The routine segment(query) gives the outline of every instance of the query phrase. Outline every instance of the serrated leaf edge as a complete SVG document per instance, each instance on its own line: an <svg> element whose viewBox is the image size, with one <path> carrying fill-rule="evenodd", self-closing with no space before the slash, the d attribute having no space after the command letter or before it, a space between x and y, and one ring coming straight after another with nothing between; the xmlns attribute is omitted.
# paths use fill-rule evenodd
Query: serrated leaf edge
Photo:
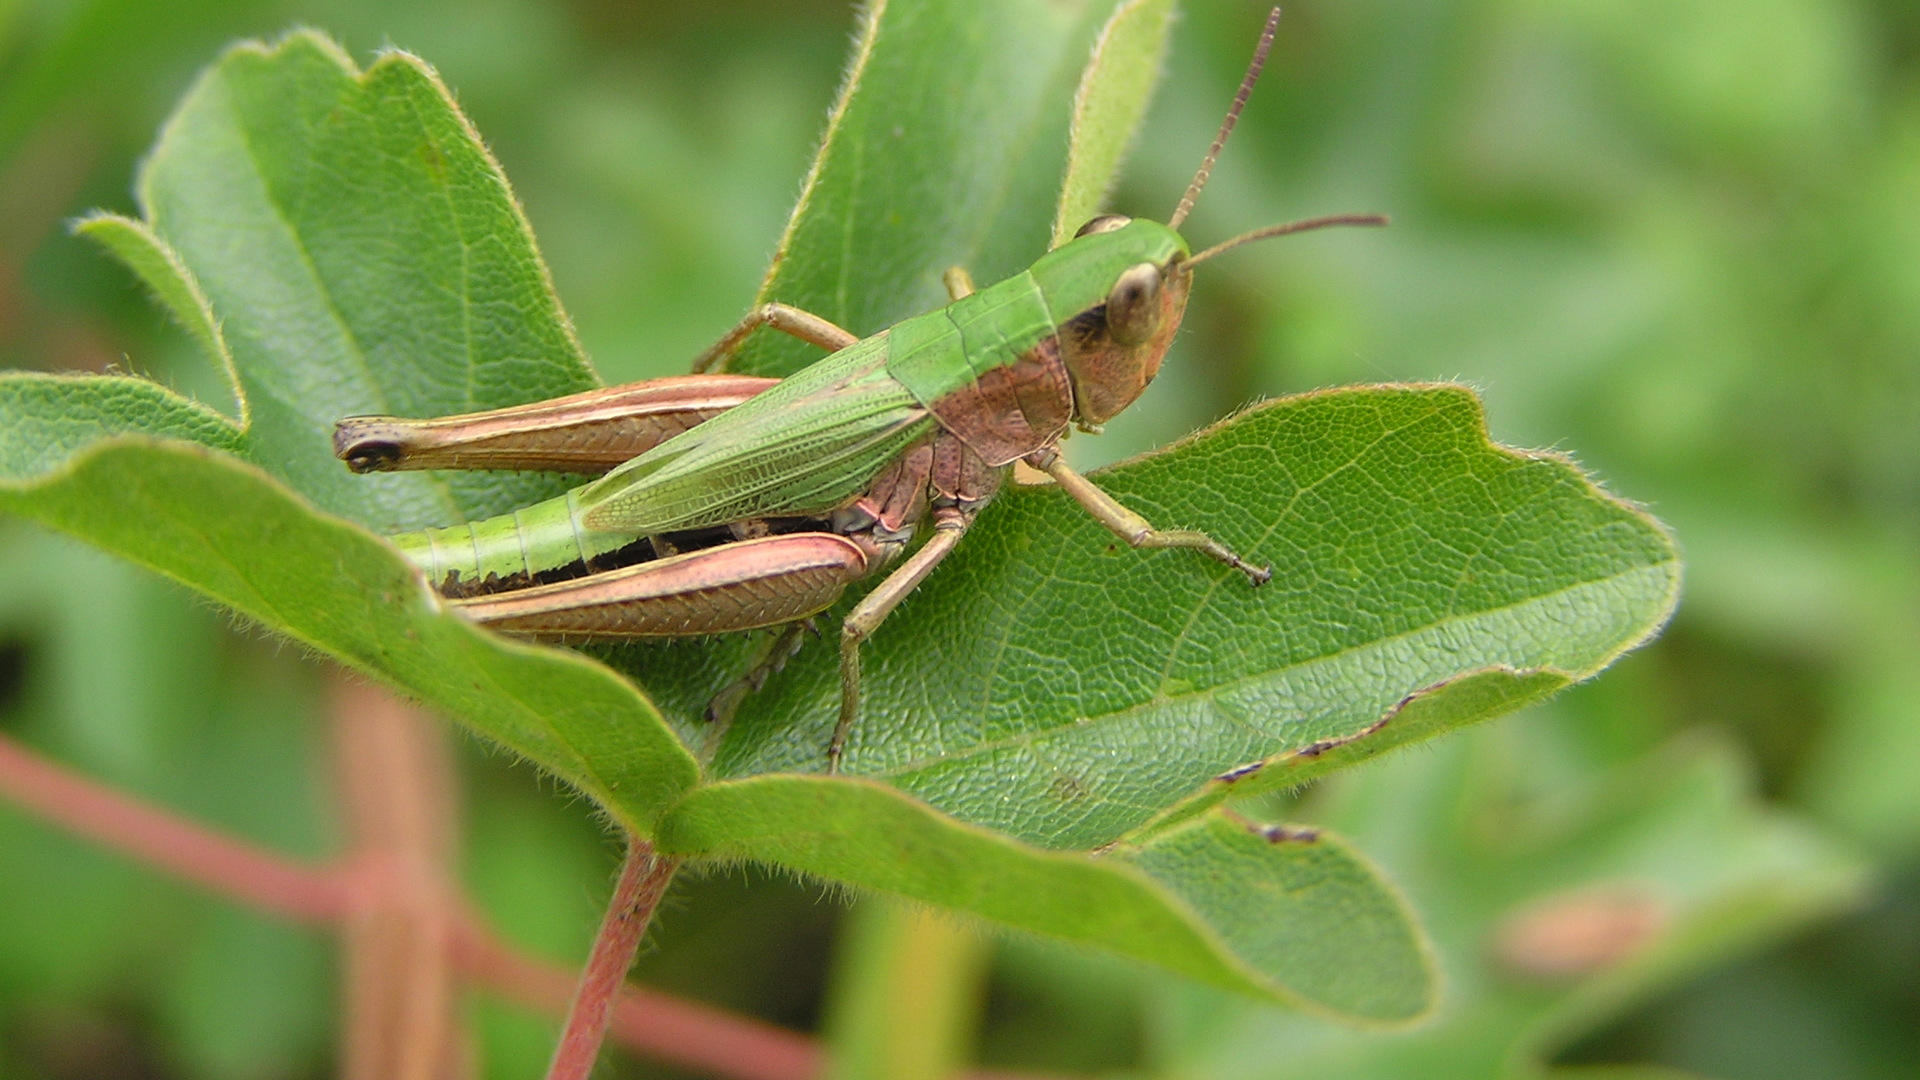
<svg viewBox="0 0 1920 1080"><path fill-rule="evenodd" d="M297 26L272 39L248 39L231 43L196 78L179 100L190 101L222 75L225 66L236 56L250 56L270 63L295 44L308 44L332 61L356 87L366 87L385 67L400 66L412 68L438 94L486 165L489 176L498 184L518 229L526 239L529 254L538 273L543 294L558 323L574 359L578 361L594 384L604 385L559 296L550 267L540 249L531 222L504 169L434 66L419 55L392 46L380 50L371 64L362 69L345 49L324 32L308 26ZM176 140L178 125L184 122L184 111L177 106L168 116L136 176L135 193L145 230L154 236L151 188L152 163L165 156ZM242 410L247 407L241 394Z"/></svg>
<svg viewBox="0 0 1920 1080"><path fill-rule="evenodd" d="M772 300L775 283L790 254L797 231L811 204L840 130L867 69L879 35L880 24L888 6L888 0L869 0L860 9L853 49L828 114L827 120L802 181L799 194L782 230L769 264L755 295L755 307ZM723 359L711 370L724 371L731 369L732 356Z"/></svg>
<svg viewBox="0 0 1920 1080"><path fill-rule="evenodd" d="M207 358L216 365L235 401L238 414L238 429L243 433L251 427L251 409L240 375L219 320L202 286L175 249L155 232L148 221L96 209L70 222L71 233L89 238L102 247L146 286L153 299L200 345ZM111 229L123 229L149 245L175 279L193 308L185 312L168 300L165 291L101 234Z"/></svg>

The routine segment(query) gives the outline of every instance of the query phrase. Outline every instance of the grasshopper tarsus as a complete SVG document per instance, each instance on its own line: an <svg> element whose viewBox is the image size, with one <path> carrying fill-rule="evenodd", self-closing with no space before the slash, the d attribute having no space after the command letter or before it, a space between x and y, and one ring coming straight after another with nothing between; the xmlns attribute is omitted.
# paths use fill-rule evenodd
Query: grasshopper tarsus
<svg viewBox="0 0 1920 1080"><path fill-rule="evenodd" d="M1257 587L1272 579L1272 568L1249 563L1230 548L1202 532L1187 530L1149 530L1129 536L1129 543L1137 549L1172 548L1186 548L1196 550L1244 574L1248 579L1251 586Z"/></svg>
<svg viewBox="0 0 1920 1080"><path fill-rule="evenodd" d="M1229 547L1204 532L1185 530L1153 530L1135 539L1133 543L1136 548L1192 548L1244 574L1252 586L1258 587L1272 578L1272 568L1249 563Z"/></svg>

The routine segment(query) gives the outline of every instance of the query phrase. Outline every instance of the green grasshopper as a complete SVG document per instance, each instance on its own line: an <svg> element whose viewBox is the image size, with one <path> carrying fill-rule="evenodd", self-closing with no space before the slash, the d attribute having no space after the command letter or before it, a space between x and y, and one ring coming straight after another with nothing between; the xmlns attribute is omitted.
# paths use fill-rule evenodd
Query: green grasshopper
<svg viewBox="0 0 1920 1080"><path fill-rule="evenodd" d="M721 696L730 704L790 656L808 619L833 605L848 586L904 556L920 525L931 524L931 536L854 607L841 624L841 710L826 755L835 772L860 706L860 645L957 545L1015 461L1041 469L1094 517L1135 548L1191 548L1232 567L1257 586L1272 575L1201 531L1158 529L1069 467L1057 449L1072 424L1089 433L1133 403L1155 376L1183 316L1193 267L1246 242L1328 226L1386 224L1380 215L1339 215L1258 229L1194 254L1179 233L1246 101L1274 39L1276 8L1217 137L1167 225L1102 214L1018 275L980 290L957 268L945 276L953 302L863 339L801 309L770 302L752 312L696 361L694 375L632 384L518 407L424 421L358 416L338 423L334 450L355 472L436 468L537 469L605 474L554 499L488 520L398 535L391 539L468 618L508 633L565 639L672 637L787 626L760 666ZM830 355L784 381L705 372L764 324L830 350Z"/></svg>

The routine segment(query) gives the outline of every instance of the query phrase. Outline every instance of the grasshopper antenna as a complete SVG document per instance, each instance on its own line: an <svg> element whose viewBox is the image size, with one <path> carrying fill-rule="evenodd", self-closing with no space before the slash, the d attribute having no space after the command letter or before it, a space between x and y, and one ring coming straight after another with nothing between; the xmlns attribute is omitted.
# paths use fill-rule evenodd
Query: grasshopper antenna
<svg viewBox="0 0 1920 1080"><path fill-rule="evenodd" d="M1341 214L1313 218L1260 228L1239 235L1208 248L1182 262L1185 269L1243 244L1264 239L1337 226L1387 226L1391 218L1382 214Z"/></svg>
<svg viewBox="0 0 1920 1080"><path fill-rule="evenodd" d="M1192 210L1194 203L1208 181L1212 168L1235 126L1268 57L1281 15L1281 9L1277 6L1272 8L1252 58L1226 116L1202 163L1168 222L1168 227L1176 230Z"/></svg>

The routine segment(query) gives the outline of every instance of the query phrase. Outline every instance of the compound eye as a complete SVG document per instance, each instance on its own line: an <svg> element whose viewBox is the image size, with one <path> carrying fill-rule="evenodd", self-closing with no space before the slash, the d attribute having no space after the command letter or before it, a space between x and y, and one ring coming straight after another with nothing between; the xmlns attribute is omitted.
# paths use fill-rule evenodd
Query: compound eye
<svg viewBox="0 0 1920 1080"><path fill-rule="evenodd" d="M1105 308L1105 318L1110 334L1115 341L1126 346L1136 346L1151 340L1161 328L1164 312L1159 298L1163 279L1160 268L1152 263L1141 263L1122 273L1110 291Z"/></svg>
<svg viewBox="0 0 1920 1080"><path fill-rule="evenodd" d="M1108 214L1094 217L1081 227L1075 234L1075 238L1117 230L1130 223L1132 219L1128 216L1116 214Z"/></svg>

